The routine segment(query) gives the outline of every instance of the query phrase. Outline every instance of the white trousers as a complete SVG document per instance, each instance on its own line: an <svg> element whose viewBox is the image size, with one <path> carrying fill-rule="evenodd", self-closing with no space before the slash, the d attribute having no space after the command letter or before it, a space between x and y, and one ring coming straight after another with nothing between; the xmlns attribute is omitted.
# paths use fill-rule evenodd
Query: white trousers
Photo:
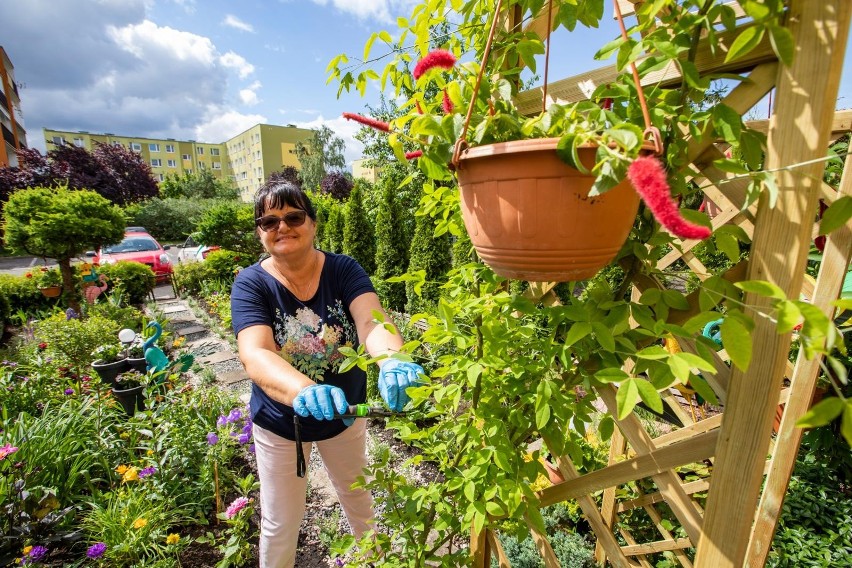
<svg viewBox="0 0 852 568"><path fill-rule="evenodd" d="M299 478L296 474L296 444L254 424L253 430L260 485L261 529L259 549L260 559L260 568L294 568L298 537L306 506L307 477ZM334 438L318 442L303 442L304 455L309 463L312 445L316 444L329 478L354 535L358 537L370 528L374 515L372 498L369 492L362 489L354 490L350 488L367 465L366 448L366 420L358 419L352 425Z"/></svg>

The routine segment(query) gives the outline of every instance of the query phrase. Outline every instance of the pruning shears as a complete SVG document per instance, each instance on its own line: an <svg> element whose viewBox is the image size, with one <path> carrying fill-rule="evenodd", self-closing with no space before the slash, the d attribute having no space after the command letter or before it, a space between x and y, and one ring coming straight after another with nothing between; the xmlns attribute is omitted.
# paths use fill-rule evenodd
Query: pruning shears
<svg viewBox="0 0 852 568"><path fill-rule="evenodd" d="M373 407L363 403L361 404L349 405L346 413L340 414L335 413L335 418L368 418L389 417L402 415L405 413L392 411L377 407ZM294 414L294 429L297 459L296 462L296 472L298 477L305 477L307 467L301 440L301 434L300 415Z"/></svg>

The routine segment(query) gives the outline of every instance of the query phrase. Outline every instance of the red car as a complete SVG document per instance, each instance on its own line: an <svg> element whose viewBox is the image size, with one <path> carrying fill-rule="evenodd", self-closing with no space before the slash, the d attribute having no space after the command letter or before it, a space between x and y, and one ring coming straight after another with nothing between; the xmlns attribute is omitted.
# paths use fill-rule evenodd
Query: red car
<svg viewBox="0 0 852 568"><path fill-rule="evenodd" d="M114 263L118 261L133 261L142 263L150 267L154 273L158 282L167 280L173 271L171 260L166 252L171 246L162 247L149 233L137 231L127 231L124 238L120 243L106 247L97 252L94 258L94 262L99 265Z"/></svg>

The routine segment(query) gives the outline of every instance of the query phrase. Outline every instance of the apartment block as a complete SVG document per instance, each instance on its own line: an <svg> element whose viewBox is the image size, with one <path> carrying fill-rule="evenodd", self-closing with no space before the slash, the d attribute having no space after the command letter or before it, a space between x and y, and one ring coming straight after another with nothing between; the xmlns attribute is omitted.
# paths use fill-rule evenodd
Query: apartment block
<svg viewBox="0 0 852 568"><path fill-rule="evenodd" d="M156 180L163 181L167 175L173 174L178 176L206 170L212 171L215 177L220 178L231 175L228 166L225 144L201 143L192 140L184 141L171 138L159 139L116 135L111 133L100 134L83 131L66 131L43 129L47 151L56 146L71 144L92 151L97 143L112 145L120 145L139 153L143 160L148 163Z"/></svg>
<svg viewBox="0 0 852 568"><path fill-rule="evenodd" d="M27 141L18 88L14 75L14 68L9 57L2 46L0 46L0 130L2 130L2 142L0 142L0 167L16 167L18 163L16 150L27 148Z"/></svg>
<svg viewBox="0 0 852 568"><path fill-rule="evenodd" d="M288 126L284 127L264 124L258 124L225 142L228 153L229 165L243 200L249 201L271 173L279 171L287 166L293 166L299 169L300 165L295 152L296 145L300 142L306 142L313 136L313 130Z"/></svg>
<svg viewBox="0 0 852 568"><path fill-rule="evenodd" d="M208 170L218 178L229 177L235 181L243 200L249 201L271 173L279 171L286 166L293 166L298 169L300 165L295 153L297 142L306 142L313 134L312 130L286 126L258 124L223 143L203 143L192 140L158 139L115 135L111 133L97 134L84 131L64 131L48 129L43 129L47 150L60 145L71 144L91 151L97 143L122 145L138 153L150 166L155 179L162 182L168 174L180 175Z"/></svg>

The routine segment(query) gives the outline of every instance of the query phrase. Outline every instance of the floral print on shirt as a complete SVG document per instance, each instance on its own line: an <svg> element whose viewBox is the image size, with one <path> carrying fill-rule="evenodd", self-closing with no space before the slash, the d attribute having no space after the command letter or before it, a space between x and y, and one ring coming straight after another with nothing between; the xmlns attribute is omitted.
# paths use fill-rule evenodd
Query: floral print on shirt
<svg viewBox="0 0 852 568"><path fill-rule="evenodd" d="M295 368L315 381L320 382L324 380L324 374L328 371L337 372L340 362L344 357L339 350L340 346L353 346L358 338L354 326L347 317L339 299L333 307L327 307L328 321L324 323L320 316L307 307L299 308L294 315L283 315L280 310L276 309L274 332L276 343L281 346L281 356Z"/></svg>

